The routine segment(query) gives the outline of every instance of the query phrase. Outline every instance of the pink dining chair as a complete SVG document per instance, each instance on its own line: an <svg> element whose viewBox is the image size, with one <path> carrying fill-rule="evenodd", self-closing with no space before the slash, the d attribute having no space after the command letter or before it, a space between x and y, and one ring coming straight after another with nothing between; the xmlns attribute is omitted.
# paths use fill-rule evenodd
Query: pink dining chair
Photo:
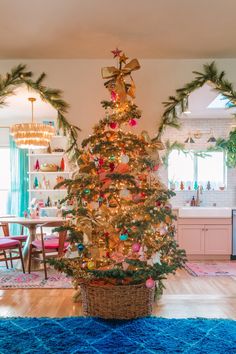
<svg viewBox="0 0 236 354"><path fill-rule="evenodd" d="M11 236L10 237L9 224L4 222L4 223L0 221L0 229L2 229L3 235L5 238L9 238L11 240L16 240L20 242L22 248L24 246L25 242L26 242L28 237L27 235L23 235L23 226L22 228L21 235L17 235ZM11 258L11 253L10 256L9 261L11 262L11 266L13 269L13 264Z"/></svg>
<svg viewBox="0 0 236 354"><path fill-rule="evenodd" d="M7 269L8 269L8 261L12 262L11 263L11 266L14 266L13 265L12 261L15 260L20 259L21 261L22 269L25 274L25 271L22 253L22 249L21 242L17 240L11 239L8 237L1 237L0 240L0 256L3 256L3 258L0 257L0 262L5 261Z"/></svg>
<svg viewBox="0 0 236 354"><path fill-rule="evenodd" d="M43 261L45 279L47 279L47 266L46 262L48 258L60 258L64 256L67 249L70 243L66 241L67 231L59 231L58 236L54 234L49 236L43 233L43 227L54 227L57 225L53 224L45 223L44 225L40 225L40 239L32 241L29 247L29 257L28 272L31 273L31 265L32 257ZM42 259L39 258L40 254L42 255Z"/></svg>
<svg viewBox="0 0 236 354"><path fill-rule="evenodd" d="M4 223L0 221L0 228L2 228L3 234L5 237L9 237L11 239L20 241L22 245L26 242L28 237L27 235L23 235L23 226L22 229L21 235L12 235L11 237L9 229L9 225L8 223Z"/></svg>

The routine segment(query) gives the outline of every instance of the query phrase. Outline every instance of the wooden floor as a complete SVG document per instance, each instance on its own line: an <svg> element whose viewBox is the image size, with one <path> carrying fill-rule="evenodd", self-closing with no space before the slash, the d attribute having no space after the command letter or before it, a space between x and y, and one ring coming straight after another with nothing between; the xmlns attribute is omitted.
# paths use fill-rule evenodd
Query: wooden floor
<svg viewBox="0 0 236 354"><path fill-rule="evenodd" d="M161 299L155 304L153 314L159 316L173 318L196 317L227 318L231 318L236 319L236 278L230 277L194 277L190 275L185 271L181 270L174 276L169 276L165 284L166 289ZM77 316L81 315L81 304L73 302L72 298L74 291L69 289L17 289L13 290L0 290L0 316L20 316L41 317L45 316L52 317Z"/></svg>

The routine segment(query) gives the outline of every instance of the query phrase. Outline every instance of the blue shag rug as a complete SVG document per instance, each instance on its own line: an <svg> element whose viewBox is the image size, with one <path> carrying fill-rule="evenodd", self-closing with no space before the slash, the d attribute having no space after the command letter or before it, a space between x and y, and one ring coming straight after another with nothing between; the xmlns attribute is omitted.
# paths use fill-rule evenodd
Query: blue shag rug
<svg viewBox="0 0 236 354"><path fill-rule="evenodd" d="M109 353L113 354L124 353L162 353L215 354L219 353L236 354L236 321L219 319L170 319L153 317L127 321L105 321L100 319L77 317L70 317L68 318L8 318L0 319L0 353L5 354L60 353L69 354L84 353L88 354L97 353Z"/></svg>

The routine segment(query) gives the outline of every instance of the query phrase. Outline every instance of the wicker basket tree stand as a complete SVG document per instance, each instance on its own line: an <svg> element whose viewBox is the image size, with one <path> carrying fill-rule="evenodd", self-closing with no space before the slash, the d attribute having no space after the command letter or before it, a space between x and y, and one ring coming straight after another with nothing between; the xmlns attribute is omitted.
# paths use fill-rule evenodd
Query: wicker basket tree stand
<svg viewBox="0 0 236 354"><path fill-rule="evenodd" d="M152 306L154 299L154 288L147 288L145 284L131 285L123 285L119 286L113 285L94 285L86 283L81 285L81 291L83 311L85 316L99 317L105 319L130 319L148 316L152 314Z"/></svg>

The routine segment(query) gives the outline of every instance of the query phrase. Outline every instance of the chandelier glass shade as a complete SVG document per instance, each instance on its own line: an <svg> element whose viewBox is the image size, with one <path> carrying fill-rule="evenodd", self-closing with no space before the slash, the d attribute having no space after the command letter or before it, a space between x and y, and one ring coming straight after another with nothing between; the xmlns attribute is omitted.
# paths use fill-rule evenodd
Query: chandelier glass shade
<svg viewBox="0 0 236 354"><path fill-rule="evenodd" d="M27 149L40 149L48 147L52 137L55 133L55 129L53 126L41 123L35 123L33 115L33 104L36 99L34 98L27 99L31 102L32 106L32 123L25 123L17 124L13 125L10 129L10 133L12 136L18 148Z"/></svg>

